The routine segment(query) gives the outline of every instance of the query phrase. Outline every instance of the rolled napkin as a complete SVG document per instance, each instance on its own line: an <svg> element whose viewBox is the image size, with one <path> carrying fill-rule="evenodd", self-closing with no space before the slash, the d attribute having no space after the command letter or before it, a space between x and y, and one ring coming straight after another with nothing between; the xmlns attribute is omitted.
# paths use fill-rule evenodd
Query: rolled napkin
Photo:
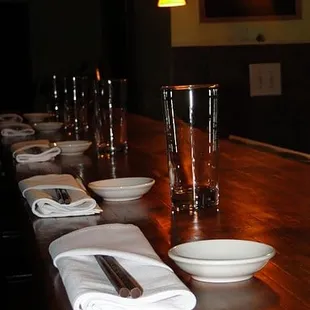
<svg viewBox="0 0 310 310"><path fill-rule="evenodd" d="M72 232L57 239L50 244L49 251L55 265L58 269L71 303L74 310L123 310L127 309L140 310L157 310L161 309L168 310L189 310L195 307L196 299L193 293L180 281L171 268L162 262L138 227L130 224L107 224L89 227ZM95 259L94 255L107 255L115 257L120 264L136 279L143 289L143 295L136 299L120 297Z"/></svg>
<svg viewBox="0 0 310 310"><path fill-rule="evenodd" d="M1 135L5 137L11 137L26 136L35 134L35 130L29 125L21 123L8 123L5 125L6 124L2 124Z"/></svg>
<svg viewBox="0 0 310 310"><path fill-rule="evenodd" d="M51 147L53 148L48 147L44 148L43 146L40 153L36 154L27 153L27 150L23 151L25 152L21 154L16 154L15 158L17 162L21 163L38 162L43 162L48 161L55 158L55 157L61 153L61 152L60 148L56 147ZM32 149L34 148L30 148L30 150Z"/></svg>
<svg viewBox="0 0 310 310"><path fill-rule="evenodd" d="M23 180L19 182L19 188L23 196L27 201L33 213L39 217L61 217L74 216L89 215L99 213L102 211L94 199L87 195L87 194L76 181L72 175L66 174L48 174L44 175L34 176ZM71 203L67 204L62 204L57 201L57 195L55 189L66 189L71 199Z"/></svg>
<svg viewBox="0 0 310 310"><path fill-rule="evenodd" d="M48 140L37 140L33 141L22 142L16 143L11 146L11 150L13 151L13 158L15 158L17 162L21 163L42 162L48 161L54 158L61 153L61 149L58 147L51 147Z"/></svg>
<svg viewBox="0 0 310 310"><path fill-rule="evenodd" d="M14 113L10 113L8 114L0 114L0 122L23 122L23 118L19 115Z"/></svg>

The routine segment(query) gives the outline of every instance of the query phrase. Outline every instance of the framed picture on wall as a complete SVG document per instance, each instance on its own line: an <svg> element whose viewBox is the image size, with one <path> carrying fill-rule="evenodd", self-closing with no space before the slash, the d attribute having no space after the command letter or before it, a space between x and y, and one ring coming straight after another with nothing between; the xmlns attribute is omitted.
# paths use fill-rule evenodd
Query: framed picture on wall
<svg viewBox="0 0 310 310"><path fill-rule="evenodd" d="M280 20L301 19L301 0L200 0L200 22L218 22L262 20Z"/></svg>

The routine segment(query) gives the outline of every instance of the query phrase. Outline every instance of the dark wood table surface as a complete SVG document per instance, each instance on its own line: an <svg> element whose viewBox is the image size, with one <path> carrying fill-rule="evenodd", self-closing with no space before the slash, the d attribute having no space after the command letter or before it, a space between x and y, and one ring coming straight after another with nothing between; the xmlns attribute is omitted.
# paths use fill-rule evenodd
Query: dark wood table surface
<svg viewBox="0 0 310 310"><path fill-rule="evenodd" d="M33 241L37 250L36 257L38 268L40 285L44 290L46 303L51 310L69 310L71 307L57 270L52 264L48 251L50 242L68 232L87 226L115 222L137 224L163 260L170 265L196 295L198 303L196 309L213 310L225 309L229 310L310 309L310 165L290 159L225 140L220 141L220 212L216 213L205 212L191 216L180 214L171 215L164 130L163 123L139 116L129 115L129 154L118 154L114 157L97 157L93 149L81 157L72 157L60 156L54 163L16 166L16 180L40 173L69 173L80 176L85 182L112 177L137 176L153 177L156 181L153 189L141 199L129 202L100 202L103 212L99 215L76 217L43 219L37 218L28 212L29 222L33 231ZM233 284L207 284L191 280L189 276L179 270L167 256L167 251L171 246L181 242L206 238L233 238L254 240L270 244L276 249L277 253L264 269L257 273L253 279ZM25 203L21 207L29 211L29 206Z"/></svg>

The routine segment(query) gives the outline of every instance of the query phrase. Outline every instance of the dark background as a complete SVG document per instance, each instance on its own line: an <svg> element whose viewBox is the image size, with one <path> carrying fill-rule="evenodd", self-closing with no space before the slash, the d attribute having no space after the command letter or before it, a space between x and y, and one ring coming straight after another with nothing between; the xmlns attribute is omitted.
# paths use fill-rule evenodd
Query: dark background
<svg viewBox="0 0 310 310"><path fill-rule="evenodd" d="M220 83L219 127L222 138L232 134L305 152L310 152L310 43L290 44L260 44L236 46L203 46L171 47L170 10L157 7L157 0L120 0L116 1L94 0L83 1L73 0L33 0L29 2L0 2L1 26L0 30L1 42L0 57L3 80L0 85L1 95L0 106L2 111L44 111L45 105L39 87L45 80L50 81L52 74L63 75L74 72L80 72L81 68L91 73L96 66L100 66L103 77L127 77L129 82L129 90L128 111L162 120L163 112L160 94L160 86L171 84ZM249 97L249 64L276 62L281 64L282 86L282 96Z"/></svg>

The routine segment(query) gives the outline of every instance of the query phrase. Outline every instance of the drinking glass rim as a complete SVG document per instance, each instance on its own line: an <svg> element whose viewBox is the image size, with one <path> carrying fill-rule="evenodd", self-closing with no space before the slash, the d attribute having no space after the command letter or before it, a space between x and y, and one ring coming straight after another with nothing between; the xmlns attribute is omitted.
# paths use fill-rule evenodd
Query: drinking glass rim
<svg viewBox="0 0 310 310"><path fill-rule="evenodd" d="M208 89L217 89L219 88L219 84L214 84L208 83L210 84L197 84L179 85L163 86L162 85L161 90L191 90L207 88Z"/></svg>

